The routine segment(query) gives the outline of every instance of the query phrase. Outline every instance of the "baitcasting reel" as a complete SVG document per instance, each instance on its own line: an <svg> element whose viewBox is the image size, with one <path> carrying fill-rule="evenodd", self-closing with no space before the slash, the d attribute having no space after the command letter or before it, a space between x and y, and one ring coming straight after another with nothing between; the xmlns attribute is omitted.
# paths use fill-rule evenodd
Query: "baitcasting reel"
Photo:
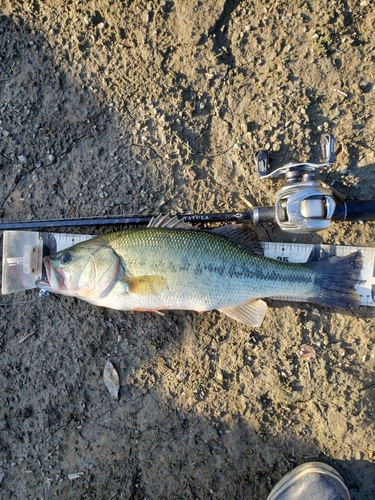
<svg viewBox="0 0 375 500"><path fill-rule="evenodd" d="M328 134L321 135L322 163L288 163L283 166L272 171L270 170L269 155L267 151L261 150L256 153L255 160L256 172L260 178L277 178L285 175L285 184L276 194L276 200L275 207L268 207L273 213L274 218L282 230L289 232L297 233L318 231L328 228L335 213L337 203L334 198L332 189L315 179L315 170L327 166L331 166L335 159L334 150L334 138ZM264 211L264 207L254 208L253 223L269 220Z"/></svg>

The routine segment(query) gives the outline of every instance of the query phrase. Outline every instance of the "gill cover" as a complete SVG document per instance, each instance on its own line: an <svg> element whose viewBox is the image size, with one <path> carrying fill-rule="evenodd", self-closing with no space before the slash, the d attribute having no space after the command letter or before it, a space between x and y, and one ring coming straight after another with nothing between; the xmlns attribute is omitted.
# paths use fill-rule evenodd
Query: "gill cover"
<svg viewBox="0 0 375 500"><path fill-rule="evenodd" d="M88 241L80 243L66 250L62 250L53 256L44 258L50 290L65 294L72 295L79 297L95 299L103 297L109 293L117 281L123 276L124 272L121 259L106 242L101 240L100 237Z"/></svg>

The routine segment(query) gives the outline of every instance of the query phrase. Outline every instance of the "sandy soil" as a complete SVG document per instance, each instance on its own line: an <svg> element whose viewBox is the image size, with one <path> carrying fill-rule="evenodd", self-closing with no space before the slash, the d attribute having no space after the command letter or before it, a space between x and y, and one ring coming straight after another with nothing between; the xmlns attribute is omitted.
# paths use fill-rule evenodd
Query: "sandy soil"
<svg viewBox="0 0 375 500"><path fill-rule="evenodd" d="M252 157L258 148L269 148L277 163L318 158L320 133L330 131L336 138L337 160L325 179L346 196L373 200L375 183L374 50L375 7L371 0L306 1L228 0L103 1L0 0L0 200L4 221L101 215L247 210L242 196L257 205L273 205L277 184L256 178ZM0 308L0 495L1 499L265 499L275 483L296 465L316 458L335 466L343 476L354 500L375 498L375 446L374 441L375 359L374 310L365 307L351 314L305 304L273 303L261 328L247 328L217 313L172 312L162 317L146 313L126 313L96 308L78 300L56 296L38 300L36 290L2 298L2 303L22 302ZM339 223L316 235L287 235L271 224L259 229L259 236L277 241L317 242L374 246L374 223ZM102 375L107 360L111 360L121 379L120 401L113 400L104 385ZM302 343L315 347L318 362L308 364L299 356Z"/></svg>

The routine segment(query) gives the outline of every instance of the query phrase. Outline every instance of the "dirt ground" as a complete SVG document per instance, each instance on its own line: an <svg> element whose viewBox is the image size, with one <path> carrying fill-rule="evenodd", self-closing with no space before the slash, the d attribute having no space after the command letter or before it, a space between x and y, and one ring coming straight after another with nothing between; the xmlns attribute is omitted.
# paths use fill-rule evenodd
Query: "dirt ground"
<svg viewBox="0 0 375 500"><path fill-rule="evenodd" d="M256 177L252 159L258 148L269 148L277 165L293 160L318 160L320 134L327 131L335 135L337 160L323 178L345 195L361 199L375 198L374 43L375 7L371 0L205 0L92 0L0 0L0 201L5 221L102 215L245 211L244 197L259 206L273 205L278 184ZM0 499L27 499L264 499L284 473L309 460L321 460L334 466L343 476L354 500L375 499L375 333L375 309L363 307L353 313L298 303L272 302L261 328L248 328L218 313L171 312L162 317L148 313L129 313L100 309L75 299L54 295L39 300L37 290L2 297L0 312ZM261 239L373 246L375 223L334 223L330 229L314 235L287 235L273 225L258 226ZM103 369L108 359L114 364L121 381L119 402L110 396L103 382ZM302 343L315 347L318 362L308 364L299 356Z"/></svg>

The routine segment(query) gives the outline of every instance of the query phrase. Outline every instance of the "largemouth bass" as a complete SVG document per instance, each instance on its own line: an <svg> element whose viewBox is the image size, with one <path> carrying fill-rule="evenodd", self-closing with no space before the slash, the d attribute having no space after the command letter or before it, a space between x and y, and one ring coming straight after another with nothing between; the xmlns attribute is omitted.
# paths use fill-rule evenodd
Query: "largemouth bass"
<svg viewBox="0 0 375 500"><path fill-rule="evenodd" d="M354 287L358 282L363 260L359 251L344 257L331 257L324 260L302 264L295 264L269 259L257 253L259 246L254 237L252 227L245 225L229 225L209 231L197 230L174 218L160 217L153 220L150 227L122 231L96 237L44 258L47 280L38 280L37 287L64 295L77 297L96 305L121 310L148 311L159 312L163 310L193 310L202 312L216 309L234 319L250 326L260 326L268 306L261 298L291 296L320 305L343 308L354 308L359 306L359 297Z"/></svg>

